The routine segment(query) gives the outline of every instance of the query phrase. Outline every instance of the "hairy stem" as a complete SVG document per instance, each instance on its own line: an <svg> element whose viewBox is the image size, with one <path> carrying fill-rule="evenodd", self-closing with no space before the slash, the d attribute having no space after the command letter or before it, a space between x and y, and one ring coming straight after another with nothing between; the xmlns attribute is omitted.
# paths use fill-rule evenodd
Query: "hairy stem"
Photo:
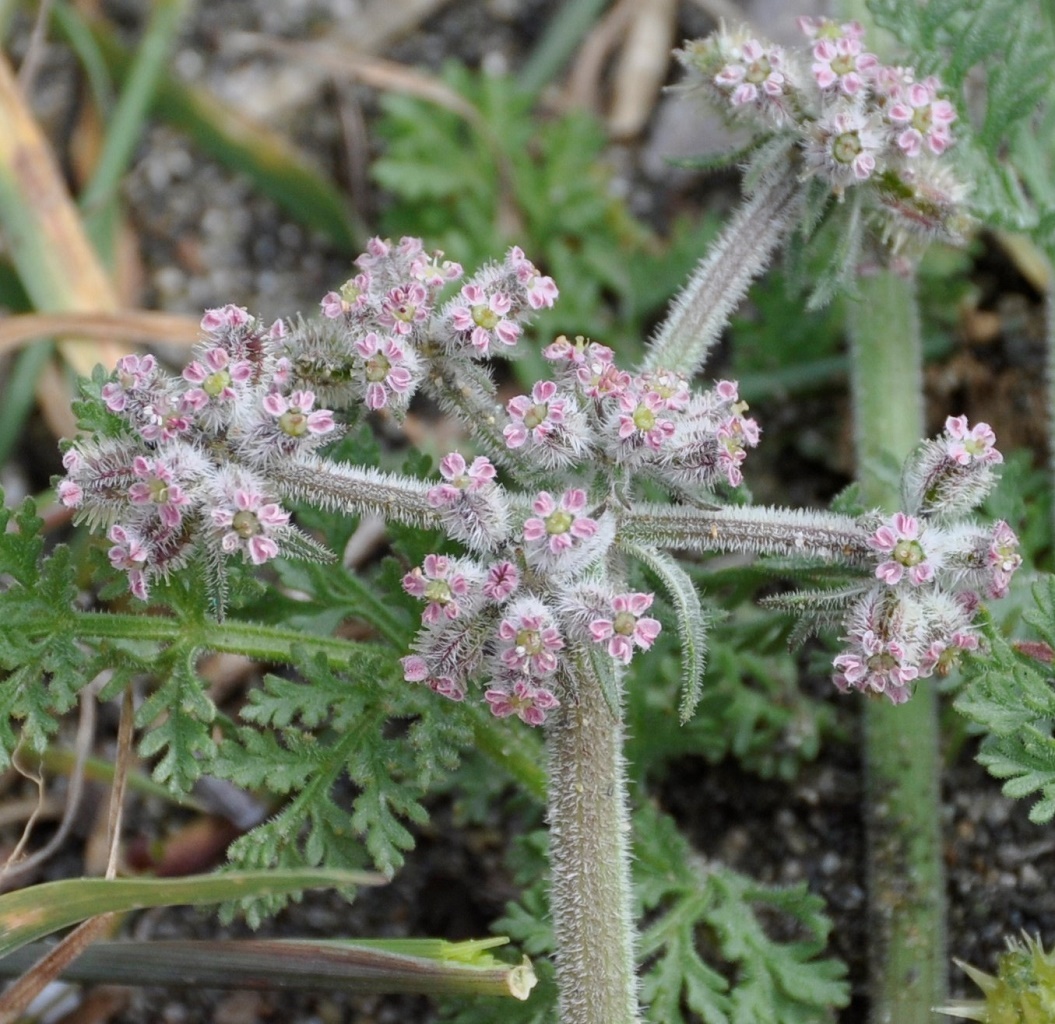
<svg viewBox="0 0 1055 1024"><path fill-rule="evenodd" d="M932 1008L945 1000L946 988L945 890L941 853L937 695L933 685L922 684L909 702L898 707L881 698L866 703L864 711L864 743L870 912L871 1024L932 1024ZM900 502L896 470L923 434L920 338L914 283L887 272L860 281L861 300L851 312L852 380L860 483L864 502L895 510Z"/></svg>
<svg viewBox="0 0 1055 1024"><path fill-rule="evenodd" d="M867 543L868 535L854 519L843 515L782 508L737 506L711 509L660 505L639 505L622 519L619 533L621 539L649 543L657 546L700 551L732 551L756 554L771 554L819 559L845 565L868 565L875 557Z"/></svg>
<svg viewBox="0 0 1055 1024"><path fill-rule="evenodd" d="M792 214L800 189L795 173L788 172L766 178L723 231L671 307L671 312L656 334L641 366L641 370L671 369L690 376L699 369L753 280L768 264L770 255L782 240L792 221Z"/></svg>
<svg viewBox="0 0 1055 1024"><path fill-rule="evenodd" d="M550 778L549 799L551 902L557 949L557 970L561 1024L631 1024L638 1021L628 842L629 829L622 722L614 716L600 686L592 679L582 677L557 712L548 733Z"/></svg>

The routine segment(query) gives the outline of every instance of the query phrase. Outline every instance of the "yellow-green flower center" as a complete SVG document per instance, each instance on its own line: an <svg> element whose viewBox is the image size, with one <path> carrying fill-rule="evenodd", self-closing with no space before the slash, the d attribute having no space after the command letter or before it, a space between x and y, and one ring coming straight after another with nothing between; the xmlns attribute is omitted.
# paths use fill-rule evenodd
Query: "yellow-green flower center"
<svg viewBox="0 0 1055 1024"><path fill-rule="evenodd" d="M382 353L378 352L367 361L366 366L366 379L372 383L377 383L385 381L391 369L391 363Z"/></svg>
<svg viewBox="0 0 1055 1024"><path fill-rule="evenodd" d="M443 580L430 580L425 588L425 597L428 601L443 605L449 604L453 597L452 592L447 582Z"/></svg>
<svg viewBox="0 0 1055 1024"><path fill-rule="evenodd" d="M299 437L304 435L308 430L308 418L306 414L297 410L290 409L281 415L278 419L280 429L286 434L293 437Z"/></svg>
<svg viewBox="0 0 1055 1024"><path fill-rule="evenodd" d="M635 410L632 417L635 427L642 432L646 432L652 430L656 424L656 414L644 404L639 404Z"/></svg>
<svg viewBox="0 0 1055 1024"><path fill-rule="evenodd" d="M557 510L549 515L545 520L547 533L551 535L556 535L568 532L574 522L575 517L569 512L565 510Z"/></svg>
<svg viewBox="0 0 1055 1024"><path fill-rule="evenodd" d="M261 529L259 519L253 512L246 510L240 510L233 515L231 527L234 532L244 539L247 539L260 533Z"/></svg>
<svg viewBox="0 0 1055 1024"><path fill-rule="evenodd" d="M903 539L896 544L893 553L894 560L905 566L915 566L924 561L925 555L921 545L915 540Z"/></svg>
<svg viewBox="0 0 1055 1024"><path fill-rule="evenodd" d="M206 394L213 398L217 397L230 385L231 379L230 374L224 369L215 372L209 375L203 382L202 387Z"/></svg>
<svg viewBox="0 0 1055 1024"><path fill-rule="evenodd" d="M616 614L613 620L613 629L615 633L625 636L629 636L633 635L636 624L636 617L630 612L624 611Z"/></svg>
<svg viewBox="0 0 1055 1024"><path fill-rule="evenodd" d="M488 330L493 330L500 320L500 316L486 304L478 304L473 306L471 312L472 318L475 324Z"/></svg>
<svg viewBox="0 0 1055 1024"><path fill-rule="evenodd" d="M772 69L770 63L764 56L748 65L745 77L746 81L753 84L759 84L765 81L771 73Z"/></svg>
<svg viewBox="0 0 1055 1024"><path fill-rule="evenodd" d="M543 650L543 645L541 637L537 630L525 629L519 629L516 635L516 646L518 650L528 655L535 655L540 654Z"/></svg>
<svg viewBox="0 0 1055 1024"><path fill-rule="evenodd" d="M832 147L832 154L835 160L844 164L849 164L862 152L862 145L857 131L844 132L835 138Z"/></svg>
<svg viewBox="0 0 1055 1024"><path fill-rule="evenodd" d="M548 404L540 403L531 407L525 413L523 419L524 425L529 429L533 429L537 427L545 421L548 414Z"/></svg>
<svg viewBox="0 0 1055 1024"><path fill-rule="evenodd" d="M844 76L855 70L854 58L848 54L844 54L836 57L831 61L831 68L837 75Z"/></svg>

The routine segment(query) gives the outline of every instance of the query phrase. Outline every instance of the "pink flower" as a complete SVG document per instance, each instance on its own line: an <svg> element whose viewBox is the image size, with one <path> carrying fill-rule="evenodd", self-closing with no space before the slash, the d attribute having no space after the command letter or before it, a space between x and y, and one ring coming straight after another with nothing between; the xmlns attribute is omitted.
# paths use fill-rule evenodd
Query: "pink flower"
<svg viewBox="0 0 1055 1024"><path fill-rule="evenodd" d="M952 143L951 126L958 116L953 106L948 100L936 98L939 84L936 78L930 77L923 82L912 84L903 89L901 97L886 109L886 118L900 129L896 137L896 142L901 151L910 158L918 157L924 146L935 155L941 155Z"/></svg>
<svg viewBox="0 0 1055 1024"><path fill-rule="evenodd" d="M1012 576L1022 563L1022 557L1018 552L1019 540L1014 532L1005 521L998 521L994 526L986 558L991 574L988 590L989 596L995 599L1006 596Z"/></svg>
<svg viewBox="0 0 1055 1024"><path fill-rule="evenodd" d="M454 677L447 675L433 675L425 659L418 655L410 655L401 659L405 682L421 682L434 692L455 701L462 701L465 696L465 690Z"/></svg>
<svg viewBox="0 0 1055 1024"><path fill-rule="evenodd" d="M861 91L868 73L879 64L874 54L864 52L859 38L845 35L837 38L818 38L813 47L814 62L811 67L816 82L822 90L837 90L849 97L854 97Z"/></svg>
<svg viewBox="0 0 1055 1024"><path fill-rule="evenodd" d="M405 592L428 602L422 616L423 621L430 624L439 621L441 617L453 620L463 611L458 599L464 599L469 594L469 585L466 577L455 569L448 557L430 553L425 559L422 567L416 568L404 576L402 582Z"/></svg>
<svg viewBox="0 0 1055 1024"><path fill-rule="evenodd" d="M324 435L334 430L336 426L332 411L323 409L311 411L315 401L315 393L309 390L297 390L288 396L272 393L263 398L262 405L269 414L277 419L280 430L289 437L301 437L306 434L315 435Z"/></svg>
<svg viewBox="0 0 1055 1024"><path fill-rule="evenodd" d="M606 643L608 652L613 658L626 664L631 660L635 645L646 650L650 648L661 630L661 625L657 620L643 615L653 604L654 594L636 592L617 595L612 598L611 607L613 613L611 618L597 618L590 622L588 629L593 640L598 643Z"/></svg>
<svg viewBox="0 0 1055 1024"><path fill-rule="evenodd" d="M853 21L840 24L826 18L818 18L807 16L799 16L796 20L797 25L806 36L811 39L823 38L836 39L844 37L858 40L864 37L864 28L859 22Z"/></svg>
<svg viewBox="0 0 1055 1024"><path fill-rule="evenodd" d="M211 400L233 401L238 395L233 385L245 385L252 377L252 366L247 360L239 360L231 363L229 355L223 348L215 347L205 352L201 361L194 361L187 365L181 374L185 380L198 386L188 391L184 397L196 409L200 409Z"/></svg>
<svg viewBox="0 0 1055 1024"><path fill-rule="evenodd" d="M548 492L544 491L538 494L532 506L536 515L527 519L524 524L523 536L528 545L559 555L594 536L598 527L596 520L582 514L588 501L585 491L572 488L563 494L558 504Z"/></svg>
<svg viewBox="0 0 1055 1024"><path fill-rule="evenodd" d="M182 510L190 504L190 499L175 480L173 469L160 458L150 459L138 455L133 461L132 468L137 480L128 490L129 501L136 505L150 504L156 507L163 524L170 528L178 527L182 519Z"/></svg>
<svg viewBox="0 0 1055 1024"><path fill-rule="evenodd" d="M139 417L139 432L143 440L150 442L168 442L189 431L192 425L192 416L187 414L193 411L192 405L181 400L178 406L171 396L162 394L153 401L143 407Z"/></svg>
<svg viewBox="0 0 1055 1024"><path fill-rule="evenodd" d="M382 339L374 332L369 332L355 343L356 351L365 362L364 372L367 381L366 404L372 411L388 405L390 393L399 396L406 395L414 381L410 366L411 361L405 348L394 339Z"/></svg>
<svg viewBox="0 0 1055 1024"><path fill-rule="evenodd" d="M487 354L492 343L496 342L508 347L515 346L522 330L515 321L508 317L512 307L510 295L500 291L495 291L488 295L484 288L474 283L468 283L461 288L461 296L466 304L454 306L450 312L452 325L455 331L468 337L469 343L482 355Z"/></svg>
<svg viewBox="0 0 1055 1024"><path fill-rule="evenodd" d="M545 722L547 711L559 706L559 701L550 690L535 686L524 680L518 680L508 689L498 686L486 689L485 698L491 707L492 714L500 718L515 715L528 725L539 726Z"/></svg>
<svg viewBox="0 0 1055 1024"><path fill-rule="evenodd" d="M947 417L945 424L946 437L944 439L949 457L959 465L965 466L975 462L984 465L1001 463L1004 457L995 447L996 440L994 430L986 423L982 422L969 429L967 416Z"/></svg>
<svg viewBox="0 0 1055 1024"><path fill-rule="evenodd" d="M348 281L337 291L331 291L324 296L320 303L321 311L326 318L333 319L341 318L366 306L371 284L371 279L369 273L361 273Z"/></svg>
<svg viewBox="0 0 1055 1024"><path fill-rule="evenodd" d="M515 565L511 561L504 560L494 564L488 569L487 576L482 588L484 595L497 603L503 603L514 593L519 585L519 573Z"/></svg>
<svg viewBox="0 0 1055 1024"><path fill-rule="evenodd" d="M557 385L550 381L540 381L533 386L531 397L520 395L507 402L507 410L513 422L504 428L504 436L508 447L512 449L520 448L530 439L540 442L553 432L554 428L564 422L566 402L564 398L556 398Z"/></svg>
<svg viewBox="0 0 1055 1024"><path fill-rule="evenodd" d="M119 359L114 372L115 380L103 386L101 396L108 409L114 412L122 412L126 408L130 392L148 387L156 375L157 364L154 356L127 355Z"/></svg>
<svg viewBox="0 0 1055 1024"><path fill-rule="evenodd" d="M543 350L543 357L552 362L566 362L579 366L591 361L607 364L611 364L614 358L614 351L606 346L590 341L582 336L577 336L573 341L561 334Z"/></svg>
<svg viewBox="0 0 1055 1024"><path fill-rule="evenodd" d="M625 394L631 386L632 378L630 374L619 369L612 361L612 352L604 346L590 344L576 371L576 379L584 394L594 399L619 398Z"/></svg>
<svg viewBox="0 0 1055 1024"><path fill-rule="evenodd" d="M634 385L616 396L620 411L618 418L618 438L623 441L631 440L641 441L655 452L661 450L674 434L675 428L672 420L659 414L666 410L665 400L655 391L643 391L640 386Z"/></svg>
<svg viewBox="0 0 1055 1024"><path fill-rule="evenodd" d="M753 105L764 99L778 99L784 94L786 81L783 71L784 59L783 50L776 46L765 47L756 39L747 39L740 48L739 58L725 65L714 79L714 84L729 94L730 101L734 107Z"/></svg>
<svg viewBox="0 0 1055 1024"><path fill-rule="evenodd" d="M875 570L875 576L892 586L897 585L905 576L913 586L920 586L934 579L935 566L929 561L920 541L920 523L915 517L897 512L889 523L878 528L869 540L869 545L878 552L890 555L889 559L880 563Z"/></svg>
<svg viewBox="0 0 1055 1024"><path fill-rule="evenodd" d="M552 307L559 294L558 288L552 278L540 274L532 262L526 258L522 250L518 246L514 246L507 252L506 263L515 272L518 283L524 287L528 305L535 310Z"/></svg>
<svg viewBox="0 0 1055 1024"><path fill-rule="evenodd" d="M409 335L413 330L415 325L423 323L428 319L430 311L428 304L428 292L422 283L416 281L390 289L382 301L381 310L377 318L379 323L400 335Z"/></svg>
<svg viewBox="0 0 1055 1024"><path fill-rule="evenodd" d="M884 641L871 630L866 630L857 641L857 647L835 657L833 664L836 670L832 680L840 691L845 692L850 689L884 694L895 704L905 703L911 695L909 684L919 676L919 668L907 662L905 647L896 640Z"/></svg>
<svg viewBox="0 0 1055 1024"><path fill-rule="evenodd" d="M529 598L517 603L499 624L497 636L499 642L498 659L504 670L518 674L527 674L536 679L552 675L558 667L558 655L564 646L564 642L549 613L539 601Z"/></svg>
<svg viewBox="0 0 1055 1024"><path fill-rule="evenodd" d="M643 374L638 380L638 385L645 393L658 395L664 410L681 412L687 408L690 397L690 391L687 379L674 371L663 369Z"/></svg>
<svg viewBox="0 0 1055 1024"><path fill-rule="evenodd" d="M943 679L959 663L962 650L977 650L979 646L978 638L972 634L962 631L957 631L950 638L933 640L923 655L920 665L920 678L926 678L936 674Z"/></svg>
<svg viewBox="0 0 1055 1024"><path fill-rule="evenodd" d="M134 529L115 524L109 530L107 536L113 543L108 552L108 557L113 568L127 572L131 592L139 599L146 600L148 595L148 588L146 571L150 558L150 546Z"/></svg>
<svg viewBox="0 0 1055 1024"><path fill-rule="evenodd" d="M884 142L881 133L863 112L852 109L838 109L816 121L808 137L804 154L807 164L817 173L828 179L837 192L847 186L870 179L878 167L877 157L883 152Z"/></svg>
<svg viewBox="0 0 1055 1024"><path fill-rule="evenodd" d="M276 503L268 501L261 493L246 487L236 487L228 505L212 509L210 514L213 525L220 531L220 547L225 554L232 554L240 551L247 560L256 566L275 558L279 552L278 544L271 535L288 524L290 515Z"/></svg>
<svg viewBox="0 0 1055 1024"><path fill-rule="evenodd" d="M200 323L201 329L208 333L218 333L227 329L243 327L253 319L246 309L230 304L221 307L206 310Z"/></svg>
<svg viewBox="0 0 1055 1024"><path fill-rule="evenodd" d="M463 491L471 492L479 490L493 482L497 472L490 460L482 456L477 456L468 468L464 458L458 451L445 456L440 463L440 472L446 482L433 487L428 493L428 501L432 507L437 508L452 504L459 499Z"/></svg>

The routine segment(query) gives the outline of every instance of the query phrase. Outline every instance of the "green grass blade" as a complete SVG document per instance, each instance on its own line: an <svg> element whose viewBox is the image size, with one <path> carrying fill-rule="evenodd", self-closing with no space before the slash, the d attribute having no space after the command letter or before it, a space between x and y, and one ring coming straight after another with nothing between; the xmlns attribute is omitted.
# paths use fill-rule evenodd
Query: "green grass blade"
<svg viewBox="0 0 1055 1024"><path fill-rule="evenodd" d="M535 973L527 959L516 965L500 962L485 951L505 939L451 943L440 940L252 940L169 940L150 942L105 942L92 945L62 973L67 981L135 985L178 985L188 987L321 990L366 993L417 993L435 996L466 995L527 997L535 982ZM36 943L0 960L0 975L15 975L31 966L50 946Z"/></svg>
<svg viewBox="0 0 1055 1024"><path fill-rule="evenodd" d="M190 7L190 0L155 0L145 31L125 76L121 95L108 123L101 153L92 175L81 196L80 202L89 234L98 251L106 258L112 250L113 206L121 180L127 170L160 81L164 74L184 18Z"/></svg>
<svg viewBox="0 0 1055 1024"><path fill-rule="evenodd" d="M307 889L384 884L385 878L373 873L315 869L229 872L181 878L145 879L68 879L32 886L0 896L0 956L62 928L101 914L162 906L211 904L248 898L286 894Z"/></svg>

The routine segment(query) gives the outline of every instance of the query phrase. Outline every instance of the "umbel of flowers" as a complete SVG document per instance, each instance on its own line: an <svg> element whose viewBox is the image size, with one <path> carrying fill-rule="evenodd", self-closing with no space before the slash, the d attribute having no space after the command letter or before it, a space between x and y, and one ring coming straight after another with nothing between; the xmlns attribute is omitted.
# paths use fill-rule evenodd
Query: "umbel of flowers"
<svg viewBox="0 0 1055 1024"><path fill-rule="evenodd" d="M953 143L952 126L958 117L952 103L942 95L941 82L934 76L919 78L910 67L884 65L865 48L862 25L805 17L798 19L807 43L805 48L785 48L756 37L747 28L722 29L703 40L687 44L678 54L694 85L731 119L748 125L767 137L783 140L798 152L803 179L813 179L839 195L859 186L896 248L912 237L959 239L967 222L961 206L965 191L941 158Z"/></svg>
<svg viewBox="0 0 1055 1024"><path fill-rule="evenodd" d="M423 603L421 632L403 663L405 678L456 701L476 691L495 713L538 726L575 688L576 666L607 658L606 672L617 673L661 632L651 593L631 585L627 555L655 568L663 547L771 552L845 562L864 573L864 581L838 593L800 596L799 608L840 620L846 648L835 660L835 684L905 701L917 679L946 671L958 652L978 645L970 622L982 598L1002 596L1018 560L1015 537L1005 523L982 529L963 517L988 491L999 457L990 428L950 417L943 438L925 444L906 470L904 510L886 521L766 509L719 508L720 492L739 486L746 453L759 442L759 428L729 380L699 392L678 373L662 369L633 374L616 366L611 349L583 338L559 338L543 350L553 375L499 407L482 359L515 350L532 311L551 305L557 288L515 248L458 288L462 270L410 238L396 244L374 239L350 283L325 297L317 320L264 325L236 306L209 310L202 319L203 340L181 375L167 374L152 356L125 356L100 392L112 428L77 440L65 452L59 499L110 539L110 563L126 573L132 594L147 601L151 582L193 563L206 571L222 610L226 564L234 557L260 566L277 556L327 558L327 553L295 526L283 502L288 496L440 527L466 550L460 555L434 554L404 576L403 586ZM342 431L331 408L403 410L420 387L463 416L488 454L444 456L435 485L328 462L318 450ZM666 488L676 502L659 506L639 502L645 482Z"/></svg>

